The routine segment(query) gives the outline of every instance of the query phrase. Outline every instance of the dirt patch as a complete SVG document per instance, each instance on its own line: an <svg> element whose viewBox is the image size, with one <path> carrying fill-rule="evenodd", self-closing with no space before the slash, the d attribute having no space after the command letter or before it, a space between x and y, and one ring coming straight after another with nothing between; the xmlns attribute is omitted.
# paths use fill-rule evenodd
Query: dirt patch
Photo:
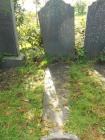
<svg viewBox="0 0 105 140"><path fill-rule="evenodd" d="M17 72L13 69L11 69L7 71L2 71L1 69L0 74L0 88L1 92L3 90L9 90L12 84L13 86L15 82L16 84L18 75Z"/></svg>

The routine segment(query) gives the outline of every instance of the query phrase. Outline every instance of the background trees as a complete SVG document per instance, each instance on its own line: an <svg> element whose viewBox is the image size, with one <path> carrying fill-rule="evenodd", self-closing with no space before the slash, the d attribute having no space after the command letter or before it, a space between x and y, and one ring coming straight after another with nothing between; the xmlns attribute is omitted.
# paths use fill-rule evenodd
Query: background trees
<svg viewBox="0 0 105 140"><path fill-rule="evenodd" d="M22 23L23 25L24 19L24 9L23 9L21 4L20 6L19 0L14 0L14 6L16 18L16 22L17 26L21 26Z"/></svg>
<svg viewBox="0 0 105 140"><path fill-rule="evenodd" d="M77 2L76 0L75 6L74 4L75 10L76 15L85 15L87 10L87 1L78 0Z"/></svg>

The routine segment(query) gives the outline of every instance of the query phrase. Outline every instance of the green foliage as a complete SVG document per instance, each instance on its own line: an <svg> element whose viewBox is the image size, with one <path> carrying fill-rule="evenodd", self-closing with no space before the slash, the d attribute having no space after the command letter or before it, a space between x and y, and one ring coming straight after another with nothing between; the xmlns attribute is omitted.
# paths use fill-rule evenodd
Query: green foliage
<svg viewBox="0 0 105 140"><path fill-rule="evenodd" d="M27 36L26 34L28 43L30 43L31 47L34 48L40 48L42 44L42 39L41 38L40 31L39 27L34 28L36 27L35 26L31 26L33 27L27 29Z"/></svg>
<svg viewBox="0 0 105 140"><path fill-rule="evenodd" d="M19 0L14 0L14 7L16 18L16 22L17 26L21 26L23 24L24 20L24 10L20 4L19 5Z"/></svg>
<svg viewBox="0 0 105 140"><path fill-rule="evenodd" d="M81 15L85 15L86 13L86 11L87 5L85 1L80 1L82 0L78 1L77 1L75 5L75 14L80 16Z"/></svg>
<svg viewBox="0 0 105 140"><path fill-rule="evenodd" d="M85 16L76 16L76 24L75 22L76 26L75 33L75 38L76 42L75 43L76 55L78 60L83 59L85 59L84 52L84 43L85 33L86 21L85 17L86 18Z"/></svg>
<svg viewBox="0 0 105 140"><path fill-rule="evenodd" d="M24 52L26 56L27 60L27 62L31 60L32 61L37 61L37 62L42 60L44 52L42 48L42 41L40 32L40 28L37 24L36 17L34 14L35 13L29 12L25 12L24 16L24 20L23 24L19 27L17 27L19 39L19 44L22 52Z"/></svg>
<svg viewBox="0 0 105 140"><path fill-rule="evenodd" d="M22 5L20 5L18 0L14 0L15 13L16 13L17 28L19 41L19 45L22 52L26 55L26 60L27 58L26 62L29 63L30 63L30 59L31 60L33 64L33 61L41 61L42 59L43 53L43 49L41 48L42 44L42 41L40 31L40 27L37 25L36 16L34 13L30 12L26 12L22 7Z"/></svg>

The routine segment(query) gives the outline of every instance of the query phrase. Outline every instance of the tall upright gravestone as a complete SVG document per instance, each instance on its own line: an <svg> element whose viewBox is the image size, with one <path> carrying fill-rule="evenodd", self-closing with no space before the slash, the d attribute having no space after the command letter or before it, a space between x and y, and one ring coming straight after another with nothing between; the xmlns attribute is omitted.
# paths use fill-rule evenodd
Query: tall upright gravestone
<svg viewBox="0 0 105 140"><path fill-rule="evenodd" d="M14 13L13 4L12 0L0 0L0 55L3 56L4 56L4 58L0 64L0 68L5 68L18 66L22 63L23 57L24 56L19 54L19 50L17 41L16 26Z"/></svg>
<svg viewBox="0 0 105 140"><path fill-rule="evenodd" d="M42 8L39 13L39 18L41 30L43 40L45 51L48 55L53 56L70 56L72 59L74 56L74 47L75 43L74 38L74 9L70 5L65 3L64 1L60 0L49 0L45 6L45 7Z"/></svg>
<svg viewBox="0 0 105 140"><path fill-rule="evenodd" d="M105 0L98 0L95 2L90 6L89 5L87 20L87 24L85 38L85 43L84 45L87 57L87 58L91 59L95 59L95 58L99 57L99 56L105 48Z"/></svg>

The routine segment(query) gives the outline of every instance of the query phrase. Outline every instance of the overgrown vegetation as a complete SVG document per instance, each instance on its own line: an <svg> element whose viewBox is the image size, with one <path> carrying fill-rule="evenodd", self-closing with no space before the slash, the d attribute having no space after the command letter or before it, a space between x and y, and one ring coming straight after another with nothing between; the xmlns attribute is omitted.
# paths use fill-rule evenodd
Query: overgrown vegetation
<svg viewBox="0 0 105 140"><path fill-rule="evenodd" d="M42 46L42 41L40 33L40 28L38 24L37 26L36 20L36 16L31 12L25 12L24 16L25 20L24 18L24 24L23 24L19 27L17 27L17 28L19 35L19 42L21 50L26 56L27 59L28 57L28 61L30 59L31 61L38 62L42 61L44 56L43 57L44 53ZM30 53L25 53L28 52Z"/></svg>
<svg viewBox="0 0 105 140"><path fill-rule="evenodd" d="M79 60L84 59L85 55L84 48L84 41L85 35L86 21L86 16L76 16L75 21L75 44L76 54L77 60Z"/></svg>
<svg viewBox="0 0 105 140"><path fill-rule="evenodd" d="M24 10L21 5L20 6L19 0L13 0L14 2L14 7L16 19L16 23L17 27L21 26L23 24L24 20Z"/></svg>
<svg viewBox="0 0 105 140"><path fill-rule="evenodd" d="M87 7L87 1L85 0L84 1L80 0L78 2L77 0L74 6L75 8L75 12L76 16L80 16L83 15L81 16L86 15Z"/></svg>

